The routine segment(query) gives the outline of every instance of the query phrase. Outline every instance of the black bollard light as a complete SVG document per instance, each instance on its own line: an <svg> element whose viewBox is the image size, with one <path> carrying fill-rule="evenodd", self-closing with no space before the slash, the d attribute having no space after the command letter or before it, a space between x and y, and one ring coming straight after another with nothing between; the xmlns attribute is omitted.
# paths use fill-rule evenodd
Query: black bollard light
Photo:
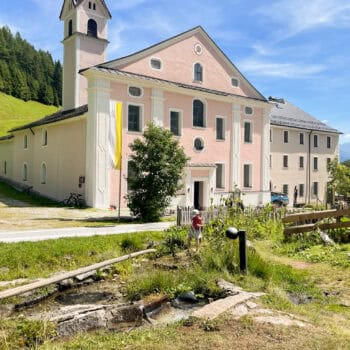
<svg viewBox="0 0 350 350"><path fill-rule="evenodd" d="M247 272L247 259L246 238L246 231L242 231L242 230L238 231L237 229L233 227L229 227L226 231L226 237L230 239L235 239L239 238L239 251L240 265L240 269L241 273L246 274Z"/></svg>

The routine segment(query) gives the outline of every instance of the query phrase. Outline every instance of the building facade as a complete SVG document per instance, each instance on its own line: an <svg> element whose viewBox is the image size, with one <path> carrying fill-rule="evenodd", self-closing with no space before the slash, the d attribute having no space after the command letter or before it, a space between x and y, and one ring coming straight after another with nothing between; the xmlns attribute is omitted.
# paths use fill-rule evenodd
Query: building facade
<svg viewBox="0 0 350 350"><path fill-rule="evenodd" d="M301 204L316 203L327 204L327 184L329 180L329 175L327 167L330 161L339 157L339 138L340 132L313 117L284 99L270 97L268 101L272 104L271 117L270 146L271 152L270 158L271 180L270 185L271 191L287 193L292 204L296 193L297 196L297 203Z"/></svg>

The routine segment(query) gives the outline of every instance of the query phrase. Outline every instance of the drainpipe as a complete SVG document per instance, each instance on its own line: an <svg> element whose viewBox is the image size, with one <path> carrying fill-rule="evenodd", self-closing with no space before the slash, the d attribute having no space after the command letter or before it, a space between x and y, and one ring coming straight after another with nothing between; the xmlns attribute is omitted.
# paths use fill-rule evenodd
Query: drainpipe
<svg viewBox="0 0 350 350"><path fill-rule="evenodd" d="M314 130L310 130L309 134L308 147L308 166L307 177L306 182L307 180L308 196L308 204L310 204L311 198L311 135L313 131Z"/></svg>

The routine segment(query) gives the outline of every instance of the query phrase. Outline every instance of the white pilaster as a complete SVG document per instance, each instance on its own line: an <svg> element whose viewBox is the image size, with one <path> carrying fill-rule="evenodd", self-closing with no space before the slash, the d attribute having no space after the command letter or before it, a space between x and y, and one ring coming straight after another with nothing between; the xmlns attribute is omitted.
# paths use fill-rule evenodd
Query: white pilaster
<svg viewBox="0 0 350 350"><path fill-rule="evenodd" d="M87 120L86 141L86 201L89 206L97 208L108 208L110 204L109 185L109 167L110 169L108 146L109 135L110 91L110 81L93 78L89 78L88 83L88 103L89 107Z"/></svg>
<svg viewBox="0 0 350 350"><path fill-rule="evenodd" d="M263 123L262 134L261 161L262 165L261 178L261 190L264 192L269 191L270 173L270 166L269 162L270 154L270 109L264 109L263 114Z"/></svg>
<svg viewBox="0 0 350 350"><path fill-rule="evenodd" d="M241 107L239 103L234 103L232 107L232 114L231 137L231 170L230 187L230 191L233 191L236 185L241 189L241 181L240 176L241 172L240 157L241 121Z"/></svg>
<svg viewBox="0 0 350 350"><path fill-rule="evenodd" d="M157 126L161 126L161 128L164 124L164 95L162 90L161 89L153 88L152 91L152 98L151 96L152 101L152 105L151 114L152 112L151 118L152 122Z"/></svg>

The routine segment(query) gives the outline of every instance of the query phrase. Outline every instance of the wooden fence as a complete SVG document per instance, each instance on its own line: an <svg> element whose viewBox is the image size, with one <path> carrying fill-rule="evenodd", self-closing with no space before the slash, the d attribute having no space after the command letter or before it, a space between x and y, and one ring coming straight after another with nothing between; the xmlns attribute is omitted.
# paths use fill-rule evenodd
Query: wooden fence
<svg viewBox="0 0 350 350"><path fill-rule="evenodd" d="M293 234L300 233L309 232L319 228L322 230L326 230L330 229L350 227L350 221L341 222L341 218L350 216L350 209L335 209L331 210L317 211L306 213L299 213L287 215L282 218L282 221L285 225L284 233L285 237L287 237ZM289 223L292 226L288 226Z"/></svg>

